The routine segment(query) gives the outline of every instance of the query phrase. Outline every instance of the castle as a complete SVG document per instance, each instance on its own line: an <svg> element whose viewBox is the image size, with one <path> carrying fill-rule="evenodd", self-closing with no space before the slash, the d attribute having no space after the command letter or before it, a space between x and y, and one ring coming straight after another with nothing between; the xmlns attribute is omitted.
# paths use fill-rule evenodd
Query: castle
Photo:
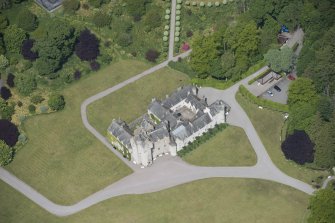
<svg viewBox="0 0 335 223"><path fill-rule="evenodd" d="M163 101L153 99L148 108L147 114L143 115L139 120L133 130L123 121L119 119L113 120L107 131L107 137L113 146L122 153L126 157L135 163L144 166L152 164L156 157L166 154L176 156L178 151L214 126L226 122L226 116L231 108L221 100L216 101L210 105L207 104L207 99L200 99L198 96L198 88L194 86L187 86L179 89Z"/></svg>

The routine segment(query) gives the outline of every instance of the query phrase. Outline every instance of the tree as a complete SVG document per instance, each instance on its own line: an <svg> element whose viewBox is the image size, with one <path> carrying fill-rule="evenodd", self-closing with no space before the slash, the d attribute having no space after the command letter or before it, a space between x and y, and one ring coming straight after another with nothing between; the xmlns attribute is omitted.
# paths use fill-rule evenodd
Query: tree
<svg viewBox="0 0 335 223"><path fill-rule="evenodd" d="M9 24L7 16L6 16L2 14L0 14L0 31L1 31L7 28L8 24Z"/></svg>
<svg viewBox="0 0 335 223"><path fill-rule="evenodd" d="M260 38L261 36L260 45L260 52L262 53L266 53L272 45L277 45L277 35L280 29L280 24L272 17L268 15L264 17L266 18L265 19L264 24L261 30L261 33Z"/></svg>
<svg viewBox="0 0 335 223"><path fill-rule="evenodd" d="M24 59L31 61L35 61L38 57L38 53L35 51L33 51L34 44L35 40L31 39L26 39L28 40L24 40L22 45L21 52L22 55Z"/></svg>
<svg viewBox="0 0 335 223"><path fill-rule="evenodd" d="M295 130L293 134L288 136L282 144L281 147L286 159L292 160L297 163L302 165L306 163L310 163L313 162L314 158L314 145L305 131Z"/></svg>
<svg viewBox="0 0 335 223"><path fill-rule="evenodd" d="M82 60L89 61L95 60L98 56L100 54L99 47L99 41L95 35L91 33L88 29L85 29L85 30L81 32L79 37L75 46L75 52L78 57Z"/></svg>
<svg viewBox="0 0 335 223"><path fill-rule="evenodd" d="M78 10L80 6L80 2L77 0L66 0L62 3L64 10L64 12L71 14L76 13L74 12Z"/></svg>
<svg viewBox="0 0 335 223"><path fill-rule="evenodd" d="M100 28L105 27L110 25L111 21L111 17L105 13L97 12L99 13L97 13L93 16L92 21L96 26Z"/></svg>
<svg viewBox="0 0 335 223"><path fill-rule="evenodd" d="M1 98L7 101L12 95L10 89L6 88L8 87L3 86L0 90Z"/></svg>
<svg viewBox="0 0 335 223"><path fill-rule="evenodd" d="M4 166L9 164L12 161L13 157L13 150L2 140L0 140L0 166Z"/></svg>
<svg viewBox="0 0 335 223"><path fill-rule="evenodd" d="M13 147L17 143L18 139L19 133L18 129L16 125L9 121L4 119L0 119L0 129L4 131L0 131L0 140L3 140L8 146Z"/></svg>
<svg viewBox="0 0 335 223"><path fill-rule="evenodd" d="M126 4L126 9L130 15L134 17L135 19L136 17L140 18L145 14L146 10L146 4L150 1L146 0L124 0Z"/></svg>
<svg viewBox="0 0 335 223"><path fill-rule="evenodd" d="M294 54L292 49L286 46L285 48L284 46L281 50L277 49L270 49L264 56L265 60L267 61L271 68L273 70L276 72L280 72L282 71L287 72L291 71L293 63L293 56Z"/></svg>
<svg viewBox="0 0 335 223"><path fill-rule="evenodd" d="M162 11L158 8L153 8L148 12L147 12L145 16L143 21L145 26L146 26L146 31L151 31L151 30L160 26L162 22L161 14L158 12Z"/></svg>
<svg viewBox="0 0 335 223"><path fill-rule="evenodd" d="M91 69L92 71L96 71L100 69L100 65L99 62L95 61L91 61L90 64Z"/></svg>
<svg viewBox="0 0 335 223"><path fill-rule="evenodd" d="M38 52L39 58L36 60L35 65L36 69L39 71L40 75L50 74L60 69L67 60L69 56L71 56L74 50L74 46L76 38L75 30L72 26L67 23L57 20L53 20L49 25L48 31L44 33L41 39L37 39L35 48Z"/></svg>
<svg viewBox="0 0 335 223"><path fill-rule="evenodd" d="M159 56L160 55L158 51L154 49L150 49L146 52L146 56L145 56L148 61L152 62L156 62L156 61Z"/></svg>
<svg viewBox="0 0 335 223"><path fill-rule="evenodd" d="M330 168L335 166L335 120L331 118L331 121L323 121L320 115L316 115L312 122L308 128L308 134L311 138L315 145L314 150L315 148L315 156L314 163L317 167L322 168Z"/></svg>
<svg viewBox="0 0 335 223"><path fill-rule="evenodd" d="M0 36L0 54L5 54L6 52L5 45L3 40L3 36L1 34Z"/></svg>
<svg viewBox="0 0 335 223"><path fill-rule="evenodd" d="M312 80L308 78L299 78L296 80L290 85L288 99L288 104L291 106L298 103L303 103L307 104L316 105L316 104L318 100L318 96L314 85Z"/></svg>
<svg viewBox="0 0 335 223"><path fill-rule="evenodd" d="M19 74L21 75L17 75L14 82L15 82L15 85L21 95L27 96L33 92L36 89L37 85L35 77L33 74Z"/></svg>
<svg viewBox="0 0 335 223"><path fill-rule="evenodd" d="M12 5L10 0L0 0L0 9L2 10L3 9L7 9L11 8Z"/></svg>
<svg viewBox="0 0 335 223"><path fill-rule="evenodd" d="M63 96L59 94L55 94L51 95L48 101L48 104L49 106L52 110L57 111L64 109L65 105L65 101Z"/></svg>
<svg viewBox="0 0 335 223"><path fill-rule="evenodd" d="M34 114L36 111L36 106L32 104L31 103L28 107L29 112L32 114Z"/></svg>
<svg viewBox="0 0 335 223"><path fill-rule="evenodd" d="M7 77L7 81L6 81L8 86L11 88L13 88L15 85L14 81L15 77L12 73L9 73Z"/></svg>
<svg viewBox="0 0 335 223"><path fill-rule="evenodd" d="M308 223L317 223L315 222L329 223L334 222L335 216L335 192L333 189L329 188L330 189L324 189L317 191L315 195L310 198L310 214L308 218Z"/></svg>
<svg viewBox="0 0 335 223"><path fill-rule="evenodd" d="M325 96L324 96L320 98L318 105L318 110L320 113L321 118L325 121L330 121L330 118L331 120L334 109L334 105L330 98Z"/></svg>
<svg viewBox="0 0 335 223"><path fill-rule="evenodd" d="M19 53L22 45L22 43L26 38L26 32L15 25L11 25L5 30L4 35L4 40L5 46L7 51L11 53Z"/></svg>
<svg viewBox="0 0 335 223"><path fill-rule="evenodd" d="M209 76L210 75L211 65L212 62L218 59L218 55L219 53L217 49L218 45L215 41L215 40L214 36L199 36L201 35L194 37L193 48L192 48L190 65L192 69L196 72L198 77L201 78L205 78Z"/></svg>
<svg viewBox="0 0 335 223"><path fill-rule="evenodd" d="M37 28L38 24L37 16L34 14L29 10L25 8L23 8L18 14L17 19L17 23L19 27L28 32L32 32L33 31Z"/></svg>
<svg viewBox="0 0 335 223"><path fill-rule="evenodd" d="M94 7L97 8L101 6L103 2L103 0L89 0L89 4Z"/></svg>
<svg viewBox="0 0 335 223"><path fill-rule="evenodd" d="M7 68L8 64L9 66L9 61L4 55L0 55L0 70L4 70L3 69Z"/></svg>

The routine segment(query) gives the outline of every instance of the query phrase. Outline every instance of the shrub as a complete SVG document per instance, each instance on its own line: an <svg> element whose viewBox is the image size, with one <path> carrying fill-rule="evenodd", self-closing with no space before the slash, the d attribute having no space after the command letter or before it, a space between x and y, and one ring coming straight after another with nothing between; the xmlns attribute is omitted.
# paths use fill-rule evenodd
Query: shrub
<svg viewBox="0 0 335 223"><path fill-rule="evenodd" d="M43 113L47 113L49 108L46 106L40 106L40 112Z"/></svg>
<svg viewBox="0 0 335 223"><path fill-rule="evenodd" d="M7 68L9 64L9 60L3 55L0 55L0 70Z"/></svg>
<svg viewBox="0 0 335 223"><path fill-rule="evenodd" d="M29 10L25 8L18 13L17 19L17 23L19 27L26 31L30 32L36 29L38 25L38 21L36 15L34 14Z"/></svg>
<svg viewBox="0 0 335 223"><path fill-rule="evenodd" d="M103 2L102 0L89 0L89 4L94 7L97 8L101 6Z"/></svg>
<svg viewBox="0 0 335 223"><path fill-rule="evenodd" d="M85 29L85 30L81 32L76 45L75 46L75 52L78 57L82 60L87 61L95 60L98 56L100 54L99 47L99 41L95 35L91 33L88 29Z"/></svg>
<svg viewBox="0 0 335 223"><path fill-rule="evenodd" d="M292 160L299 164L311 163L314 159L314 145L305 131L295 130L293 134L288 136L282 144L281 147L284 154L287 159Z"/></svg>
<svg viewBox="0 0 335 223"><path fill-rule="evenodd" d="M7 77L7 78L6 82L9 87L11 87L11 88L15 86L15 85L14 81L15 77L12 73L9 73Z"/></svg>
<svg viewBox="0 0 335 223"><path fill-rule="evenodd" d="M59 94L55 94L51 95L48 101L48 104L49 106L52 110L57 111L64 109L65 105L65 101L63 96Z"/></svg>
<svg viewBox="0 0 335 223"><path fill-rule="evenodd" d="M15 109L14 111L14 106L12 105L8 105L8 103L2 99L0 99L0 118L4 119L11 120L12 114L13 116Z"/></svg>
<svg viewBox="0 0 335 223"><path fill-rule="evenodd" d="M18 141L22 143L23 144L27 141L27 137L23 134L20 134L18 138Z"/></svg>
<svg viewBox="0 0 335 223"><path fill-rule="evenodd" d="M89 9L89 5L85 3L83 3L82 7L84 10L88 10Z"/></svg>
<svg viewBox="0 0 335 223"><path fill-rule="evenodd" d="M110 25L111 21L111 17L108 15L107 14L98 12L99 13L97 13L93 16L92 21L96 26L100 28L105 27Z"/></svg>
<svg viewBox="0 0 335 223"><path fill-rule="evenodd" d="M35 75L27 75L29 74L23 75L22 74L17 76L16 77L14 81L17 88L20 94L26 96L30 94L36 89L37 85L36 80L34 76Z"/></svg>
<svg viewBox="0 0 335 223"><path fill-rule="evenodd" d="M3 86L0 91L1 95L1 98L5 99L3 100L8 100L12 95L10 89L6 88L8 87Z"/></svg>
<svg viewBox="0 0 335 223"><path fill-rule="evenodd" d="M64 10L64 12L71 14L72 14L79 9L80 6L80 2L77 0L66 0L62 3Z"/></svg>
<svg viewBox="0 0 335 223"><path fill-rule="evenodd" d="M20 101L17 102L18 107L22 107L23 105L24 104Z"/></svg>
<svg viewBox="0 0 335 223"><path fill-rule="evenodd" d="M29 112L32 114L34 114L36 111L36 106L35 106L32 104L31 103L28 107Z"/></svg>
<svg viewBox="0 0 335 223"><path fill-rule="evenodd" d="M32 96L30 101L34 104L38 104L44 101L45 100L42 96L38 95L33 95L35 96Z"/></svg>
<svg viewBox="0 0 335 223"><path fill-rule="evenodd" d="M28 39L23 41L21 49L21 53L24 59L31 61L35 61L38 57L38 53L33 51L32 50L32 49L34 45L35 40L31 39Z"/></svg>
<svg viewBox="0 0 335 223"><path fill-rule="evenodd" d="M0 140L0 166L4 166L9 164L12 161L13 157L13 150L2 140Z"/></svg>
<svg viewBox="0 0 335 223"><path fill-rule="evenodd" d="M81 72L82 71L76 70L73 75L75 80L79 80L81 77Z"/></svg>
<svg viewBox="0 0 335 223"><path fill-rule="evenodd" d="M156 62L156 61L160 54L157 50L153 49L149 49L146 53L146 59L151 62Z"/></svg>
<svg viewBox="0 0 335 223"><path fill-rule="evenodd" d="M100 69L100 64L96 61L92 61L91 63L90 61L90 66L92 71L96 71Z"/></svg>
<svg viewBox="0 0 335 223"><path fill-rule="evenodd" d="M121 33L118 37L117 41L119 45L125 47L129 46L133 42L132 35L128 33Z"/></svg>
<svg viewBox="0 0 335 223"><path fill-rule="evenodd" d="M186 34L187 36L188 37L192 37L193 35L193 33L190 29L189 32L188 30Z"/></svg>
<svg viewBox="0 0 335 223"><path fill-rule="evenodd" d="M0 135L0 140L3 140L8 146L12 147L16 144L18 140L19 132L17 126L8 120L0 119L0 130L1 128Z"/></svg>

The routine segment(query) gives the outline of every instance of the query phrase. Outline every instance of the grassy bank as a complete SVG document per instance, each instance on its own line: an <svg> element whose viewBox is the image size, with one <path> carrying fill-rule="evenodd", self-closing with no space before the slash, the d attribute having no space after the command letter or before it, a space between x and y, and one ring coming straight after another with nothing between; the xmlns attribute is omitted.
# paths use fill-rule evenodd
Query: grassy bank
<svg viewBox="0 0 335 223"><path fill-rule="evenodd" d="M131 170L101 143L89 132L83 126L80 114L80 105L85 99L138 73L148 68L148 65L141 62L131 61L122 61L90 75L64 89L62 93L65 97L66 101L66 108L62 111L47 115L41 115L30 118L24 123L24 128L29 140L27 144L17 153L13 162L6 168L11 172L50 199L55 202L63 204L72 204L116 181L131 173Z"/></svg>
<svg viewBox="0 0 335 223"><path fill-rule="evenodd" d="M221 132L220 132L208 141L200 146L196 149L187 154L183 158L184 160L194 165L205 166L251 166L256 164L257 159L252 147L243 129L233 126L229 126Z"/></svg>

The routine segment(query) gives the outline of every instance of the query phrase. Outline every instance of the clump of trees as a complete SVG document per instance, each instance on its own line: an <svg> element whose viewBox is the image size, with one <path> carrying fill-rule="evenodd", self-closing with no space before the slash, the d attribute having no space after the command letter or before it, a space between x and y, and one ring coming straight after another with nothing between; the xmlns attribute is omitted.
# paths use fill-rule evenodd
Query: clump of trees
<svg viewBox="0 0 335 223"><path fill-rule="evenodd" d="M35 40L31 39L27 39L23 41L21 49L21 53L24 59L31 61L35 61L38 57L38 53L37 52L33 50Z"/></svg>
<svg viewBox="0 0 335 223"><path fill-rule="evenodd" d="M139 21L144 14L145 14L146 10L146 4L150 2L150 0L135 0L137 1L131 0L124 0L124 1L126 4L126 9L130 15L134 18L135 21Z"/></svg>
<svg viewBox="0 0 335 223"><path fill-rule="evenodd" d="M4 166L9 164L12 161L13 157L13 150L2 140L0 140L0 166Z"/></svg>
<svg viewBox="0 0 335 223"><path fill-rule="evenodd" d="M294 54L292 49L286 46L281 49L270 49L264 56L265 59L268 63L272 70L278 73L282 72L282 71L286 72L290 72L292 70L293 66L293 56Z"/></svg>
<svg viewBox="0 0 335 223"><path fill-rule="evenodd" d="M6 47L6 51L10 53L19 53L21 49L22 43L27 37L26 32L20 28L19 28L15 25L11 25L5 29L4 34L4 42Z"/></svg>
<svg viewBox="0 0 335 223"><path fill-rule="evenodd" d="M8 100L12 95L10 89L6 88L8 87L3 86L0 90L1 98L5 100Z"/></svg>
<svg viewBox="0 0 335 223"><path fill-rule="evenodd" d="M303 131L295 130L293 134L289 135L282 144L281 147L284 154L287 159L292 160L299 164L311 163L314 159L314 145L305 131Z"/></svg>
<svg viewBox="0 0 335 223"><path fill-rule="evenodd" d="M11 73L10 72L7 76L7 78L6 82L9 87L12 88L15 86L14 79L15 81L15 76Z"/></svg>
<svg viewBox="0 0 335 223"><path fill-rule="evenodd" d="M14 113L14 105L12 104L7 104L9 103L2 99L0 99L0 118L8 120L11 120L11 118Z"/></svg>
<svg viewBox="0 0 335 223"><path fill-rule="evenodd" d="M19 93L25 96L27 96L33 92L37 87L37 83L35 77L35 75L31 73L24 73L26 74L21 74L17 75L14 81L16 87Z"/></svg>
<svg viewBox="0 0 335 223"><path fill-rule="evenodd" d="M111 22L111 18L112 19L108 14L101 12L96 13L93 17L92 20L92 21L96 26L100 28L109 26Z"/></svg>

